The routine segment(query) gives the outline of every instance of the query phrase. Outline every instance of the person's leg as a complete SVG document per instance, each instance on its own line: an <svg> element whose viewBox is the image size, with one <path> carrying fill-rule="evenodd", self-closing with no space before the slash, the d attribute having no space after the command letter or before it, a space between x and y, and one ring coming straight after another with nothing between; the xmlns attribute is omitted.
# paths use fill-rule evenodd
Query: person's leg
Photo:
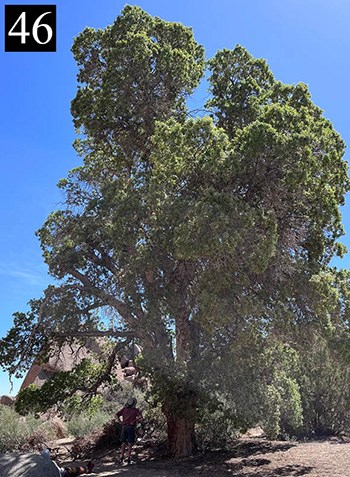
<svg viewBox="0 0 350 477"><path fill-rule="evenodd" d="M121 440L122 444L121 445L120 454L119 463L123 463L124 456L127 439L127 431L126 426L122 426L121 436Z"/></svg>
<svg viewBox="0 0 350 477"><path fill-rule="evenodd" d="M122 442L121 446L121 450L120 453L121 451L120 460L122 461L124 457L125 450L126 444L125 442Z"/></svg>
<svg viewBox="0 0 350 477"><path fill-rule="evenodd" d="M89 461L86 466L86 473L91 473L94 466L94 463L91 461Z"/></svg>
<svg viewBox="0 0 350 477"><path fill-rule="evenodd" d="M129 442L128 445L128 452L127 454L128 460L131 459L131 456L133 445L134 444Z"/></svg>
<svg viewBox="0 0 350 477"><path fill-rule="evenodd" d="M136 437L135 428L134 426L130 426L128 429L128 436L127 434L128 442L128 452L127 459L129 465L131 462L131 455L133 446L136 441Z"/></svg>

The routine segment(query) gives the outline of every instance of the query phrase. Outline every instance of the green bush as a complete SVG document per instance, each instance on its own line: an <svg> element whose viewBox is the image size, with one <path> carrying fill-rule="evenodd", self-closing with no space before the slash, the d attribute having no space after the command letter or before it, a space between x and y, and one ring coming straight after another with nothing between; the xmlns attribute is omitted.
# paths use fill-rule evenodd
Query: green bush
<svg viewBox="0 0 350 477"><path fill-rule="evenodd" d="M96 429L88 434L76 440L72 447L71 452L75 459L80 459L93 458L99 450L114 449L120 445L121 425L115 421L111 420L105 424L102 428Z"/></svg>
<svg viewBox="0 0 350 477"><path fill-rule="evenodd" d="M52 378L47 380L40 388L33 384L26 388L18 394L15 405L16 411L23 415L30 413L42 413L52 408L54 408L63 414L66 401L77 395L77 400L76 405L80 405L80 411L86 411L85 404L89 407L91 400L85 400L80 398L76 392L80 390L85 389L94 384L94 383L103 369L103 365L94 364L90 359L84 359L70 371L64 371L56 373ZM93 403L95 405L97 401Z"/></svg>
<svg viewBox="0 0 350 477"><path fill-rule="evenodd" d="M104 410L104 398L98 394L94 396L87 398L81 396L75 393L74 395L67 398L60 406L60 414L65 421L69 421L75 417L80 415L84 416L88 418L92 417L96 414Z"/></svg>
<svg viewBox="0 0 350 477"><path fill-rule="evenodd" d="M108 413L103 411L99 411L94 414L90 415L78 414L71 417L67 422L67 427L69 434L73 435L74 437L79 438L83 437L97 429L101 428L111 419L111 415Z"/></svg>
<svg viewBox="0 0 350 477"><path fill-rule="evenodd" d="M331 343L320 337L315 336L309 346L300 351L301 359L301 369L300 384L304 418L304 423L300 435L308 437L315 435L320 436L333 435L350 431L350 365L337 349L333 348Z"/></svg>
<svg viewBox="0 0 350 477"><path fill-rule="evenodd" d="M37 385L31 384L19 393L15 402L15 408L16 412L24 416L30 413L37 413L41 411L41 407L40 390Z"/></svg>
<svg viewBox="0 0 350 477"><path fill-rule="evenodd" d="M238 421L238 417L232 408L232 404L227 396L217 393L216 398L212 399L208 398L207 404L203 409L200 419L196 426L196 435L197 445L200 450L204 451L229 448L232 441L238 437L239 431L243 424L242 421Z"/></svg>
<svg viewBox="0 0 350 477"><path fill-rule="evenodd" d="M104 400L103 409L110 413L114 415L118 411L122 408L127 400L131 397L135 397L137 400L137 407L143 410L148 406L145 400L145 393L139 389L135 388L131 383L127 382L122 382L115 386L110 386L108 390L104 395Z"/></svg>
<svg viewBox="0 0 350 477"><path fill-rule="evenodd" d="M40 419L36 418L32 415L24 417L21 416L11 408L0 405L0 452L14 451L24 449L29 450L35 448L39 444L43 444L52 438L52 431L47 423Z"/></svg>

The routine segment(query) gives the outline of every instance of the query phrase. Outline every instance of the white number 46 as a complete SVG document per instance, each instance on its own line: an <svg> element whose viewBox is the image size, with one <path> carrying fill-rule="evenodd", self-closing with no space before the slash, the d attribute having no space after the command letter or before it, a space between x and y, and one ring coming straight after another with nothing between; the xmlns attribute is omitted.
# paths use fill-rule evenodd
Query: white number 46
<svg viewBox="0 0 350 477"><path fill-rule="evenodd" d="M43 45L48 43L51 39L53 35L52 29L49 25L44 23L40 24L41 19L46 15L53 12L46 12L39 16L36 20L33 25L32 32L34 39L37 43ZM8 36L21 36L21 44L26 44L26 37L31 35L26 30L26 12L22 12L8 33ZM40 41L38 36L38 32L39 28L45 28L47 33L47 37L46 41ZM18 23L20 23L20 31L14 31Z"/></svg>

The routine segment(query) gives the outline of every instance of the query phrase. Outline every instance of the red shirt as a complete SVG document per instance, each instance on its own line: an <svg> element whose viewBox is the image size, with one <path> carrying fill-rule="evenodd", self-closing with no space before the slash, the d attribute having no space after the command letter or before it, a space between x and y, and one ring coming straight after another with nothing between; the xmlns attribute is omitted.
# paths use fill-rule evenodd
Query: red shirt
<svg viewBox="0 0 350 477"><path fill-rule="evenodd" d="M135 425L138 417L142 418L141 412L139 409L131 407L123 407L116 415L118 418L121 417L123 418L123 425Z"/></svg>

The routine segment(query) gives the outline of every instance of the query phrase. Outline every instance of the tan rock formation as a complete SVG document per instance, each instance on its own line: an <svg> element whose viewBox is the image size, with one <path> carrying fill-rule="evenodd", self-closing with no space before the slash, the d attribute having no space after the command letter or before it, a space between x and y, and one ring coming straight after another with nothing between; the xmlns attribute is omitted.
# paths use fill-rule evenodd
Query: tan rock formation
<svg viewBox="0 0 350 477"><path fill-rule="evenodd" d="M0 398L0 404L8 406L10 406L14 405L15 399L15 398L10 396L4 395Z"/></svg>
<svg viewBox="0 0 350 477"><path fill-rule="evenodd" d="M57 347L57 352L52 354L48 362L40 364L33 364L27 373L20 388L20 392L30 385L34 384L40 387L55 374L62 371L70 371L85 358L92 357L93 354L100 354L102 346L105 344L105 340L101 339L91 338L84 347L77 343L73 344L65 344L59 350ZM121 381L125 380L134 382L138 375L137 369L132 359L142 352L142 348L138 345L134 343L125 349L119 358L119 362L114 371L117 378ZM3 395L0 399L0 404L12 405L16 399Z"/></svg>
<svg viewBox="0 0 350 477"><path fill-rule="evenodd" d="M101 351L101 341L100 343L95 339L90 339L84 347L77 343L73 344L65 344L51 357L47 363L37 364L33 364L25 377L20 389L21 391L30 385L35 384L40 387L57 372L66 371L70 371L85 358L90 358L92 353L97 353L98 355Z"/></svg>

